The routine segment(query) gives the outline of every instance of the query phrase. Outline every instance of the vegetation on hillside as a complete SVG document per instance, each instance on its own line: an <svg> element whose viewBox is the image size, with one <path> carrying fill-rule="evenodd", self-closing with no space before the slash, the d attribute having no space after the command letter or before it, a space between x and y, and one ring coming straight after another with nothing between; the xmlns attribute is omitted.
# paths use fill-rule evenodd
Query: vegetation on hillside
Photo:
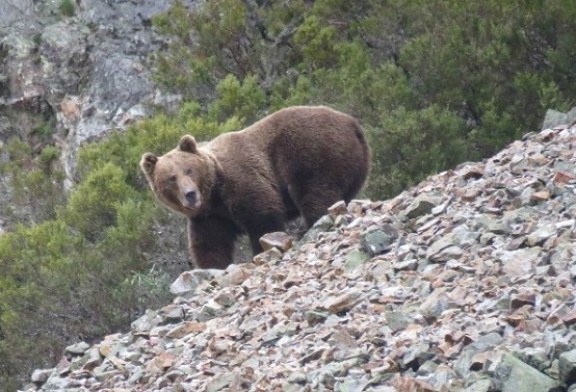
<svg viewBox="0 0 576 392"><path fill-rule="evenodd" d="M149 262L148 257L160 245L154 233L157 225L167 224L172 217L154 202L138 168L138 162L143 151L163 151L174 148L183 128L205 140L220 132L237 129L240 125L233 118L223 124L197 117L198 105L188 104L183 106L177 116L160 115L121 134L115 134L104 141L86 146L80 151L79 168L81 179L64 202L40 209L36 216L41 222L17 225L0 237L0 365L0 390L16 390L18 383L14 376L28 376L34 367L46 366L58 360L65 345L79 339L92 340L105 334L124 329L147 308L158 307L169 301L168 288L173 277ZM23 181L17 177L23 174L11 162L3 165L14 189L14 203L20 202L16 196L23 192L29 200L41 200L52 193L46 192L46 181L61 189L56 178L38 176L42 181ZM44 150L37 156L14 139L7 146L12 158L18 157L20 162L26 162L30 176L44 166ZM19 146L17 154L11 152Z"/></svg>
<svg viewBox="0 0 576 392"><path fill-rule="evenodd" d="M356 116L366 127L373 153L373 169L365 194L373 199L391 197L431 173L450 168L460 162L489 156L512 140L538 128L547 107L566 111L574 102L576 87L576 8L567 0L552 2L534 0L404 1L293 0L280 2L260 0L210 0L192 11L179 4L153 21L158 31L170 38L168 47L154 55L155 79L167 90L182 94L186 102L177 114L162 114L80 151L79 182L68 196L61 193L62 174L57 165L58 149L49 145L37 152L16 138L5 145L3 151L10 158L0 169L12 188L10 209L2 208L21 222L0 238L0 390L15 389L19 378L59 357L64 344L79 339L91 339L127 326L144 309L165 300L169 278L148 262L148 254L157 245L153 230L157 222L166 222L170 215L154 203L137 166L143 151L163 152L173 147L184 132L203 139L240 128L281 107L296 104L327 104Z"/></svg>
<svg viewBox="0 0 576 392"><path fill-rule="evenodd" d="M474 160L491 155L508 142L539 126L547 107L566 110L573 101L576 73L573 66L576 25L573 20L576 10L569 2L513 1L428 2L423 0L403 1L366 0L357 2L338 0L273 2L250 0L218 0L208 2L200 10L191 11L178 4L155 21L160 31L173 37L169 50L157 54L157 80L167 88L183 94L186 98L208 104L214 99L220 82L233 80L247 90L253 86L257 98L258 115L291 104L321 103L330 105L357 116L368 130L374 154L375 167L367 192L372 198L389 197L433 172L453 166L463 160ZM225 114L236 114L247 121L254 119L230 106Z"/></svg>

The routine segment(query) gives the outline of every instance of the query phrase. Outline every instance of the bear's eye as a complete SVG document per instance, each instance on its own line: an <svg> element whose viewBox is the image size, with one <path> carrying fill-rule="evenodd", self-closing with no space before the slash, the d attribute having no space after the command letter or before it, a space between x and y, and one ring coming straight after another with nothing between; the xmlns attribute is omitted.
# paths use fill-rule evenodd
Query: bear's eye
<svg viewBox="0 0 576 392"><path fill-rule="evenodd" d="M167 180L167 181L169 184L173 184L176 183L177 179L177 176L175 175L170 176Z"/></svg>
<svg viewBox="0 0 576 392"><path fill-rule="evenodd" d="M193 173L192 169L186 169L185 173L187 176L191 176Z"/></svg>

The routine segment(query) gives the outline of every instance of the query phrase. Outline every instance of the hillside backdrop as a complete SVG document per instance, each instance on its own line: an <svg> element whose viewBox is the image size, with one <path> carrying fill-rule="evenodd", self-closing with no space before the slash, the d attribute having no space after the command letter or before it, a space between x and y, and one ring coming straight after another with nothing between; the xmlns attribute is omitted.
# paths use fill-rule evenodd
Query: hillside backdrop
<svg viewBox="0 0 576 392"><path fill-rule="evenodd" d="M368 210L377 217L370 225L390 224L398 232L415 233L427 222L409 219L399 227L395 220L405 211L377 201L394 197L432 174L455 168L460 162L487 159L528 132L540 131L547 108L551 125L567 128L513 144L510 163L510 177L493 184L494 199L481 199L487 214L504 215L509 197L514 210L526 203L526 215L505 231L496 218L468 229L481 235L479 242L487 247L495 242L505 252L539 250L521 257L533 263L535 277L557 279L553 285L569 290L572 284L571 265L553 266L553 238L571 237L570 199L557 189L556 176L567 175L559 188L572 189L571 123L576 83L576 8L571 1L357 1L331 0L278 2L250 0L179 1L69 0L3 0L0 9L0 391L12 391L27 382L34 369L54 366L68 345L81 341L92 344L108 334L126 330L149 309L159 309L170 301L169 285L188 268L183 220L155 204L136 165L143 151L162 152L173 147L184 131L206 140L220 133L239 129L279 108L294 104L326 104L356 116L364 125L373 151L373 171L363 196L375 202L349 207L361 218ZM530 281L502 271L507 256L494 256L493 266L477 266L474 253L460 243L446 247L455 253L438 260L416 241L410 257L397 256L374 275L384 296L396 286L386 284L398 270L420 281L435 268L493 276L495 288ZM566 324L574 300L561 294L508 292L509 297L522 296L521 306L549 306L567 311L551 322L548 316L535 315L543 323L504 322L541 332ZM454 200L472 203L493 188L456 191L471 181L484 181L496 174L483 167L453 183L436 186L435 201L448 208ZM543 240L523 238L538 231L532 204L554 210L560 205L557 230ZM561 348L545 346L546 365L527 364L545 373L563 353L574 348L569 338ZM354 290L351 281L339 278L337 256L319 255L335 269L326 278L344 292ZM430 246L439 233L455 230L433 219L428 228L444 225L422 241ZM531 146L517 143L550 143L557 143L552 151L529 152ZM323 290L313 282L324 275L312 264L310 289ZM450 337L463 346L477 341L482 334L467 337ZM437 287L431 280L430 287L410 288L423 295L432 295ZM513 245L500 244L489 233L500 236L503 229ZM360 284L355 293L365 300L372 290ZM381 318L394 309L394 301L377 311ZM419 371L411 359L397 369ZM423 328L435 328L434 319L416 322ZM356 248L343 238L334 248ZM449 217L452 225L475 216ZM572 261L569 245L559 259ZM471 304L458 304L465 314L474 310ZM507 327L490 331L506 338ZM485 296L498 298L502 294L496 288ZM444 361L423 352L439 367ZM478 257L484 260L491 251L481 250ZM408 265L398 269L393 264L404 262ZM409 321L416 316L407 310Z"/></svg>

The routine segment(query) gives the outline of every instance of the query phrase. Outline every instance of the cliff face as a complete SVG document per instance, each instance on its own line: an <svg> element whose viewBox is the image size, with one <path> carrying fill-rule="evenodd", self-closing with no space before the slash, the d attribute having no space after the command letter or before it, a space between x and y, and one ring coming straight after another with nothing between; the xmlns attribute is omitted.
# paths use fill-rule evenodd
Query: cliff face
<svg viewBox="0 0 576 392"><path fill-rule="evenodd" d="M449 391L563 391L576 382L575 294L576 229L576 127L559 125L515 142L489 160L466 164L431 177L389 201L353 201L347 206L337 203L304 238L284 254L274 247L250 263L230 266L226 271L202 270L186 272L172 285L175 301L159 310L150 310L133 324L130 333L111 335L93 346L81 343L69 347L57 368L34 372L33 381L44 391L150 390L165 391ZM284 249L288 242L281 238L272 244Z"/></svg>
<svg viewBox="0 0 576 392"><path fill-rule="evenodd" d="M99 138L111 129L121 128L150 113L154 105L166 106L179 98L166 96L158 92L151 78L149 55L165 43L153 31L151 24L152 16L167 9L174 1L143 0L138 2L119 0L84 0L77 3L62 1L5 0L0 5L0 142L5 142L9 137L17 135L33 144L35 140L34 127L41 121L53 128L52 138L63 147L63 162L69 186L74 177L75 157L78 146L87 140ZM192 6L194 0L183 2ZM72 8L65 9L63 4L69 4Z"/></svg>

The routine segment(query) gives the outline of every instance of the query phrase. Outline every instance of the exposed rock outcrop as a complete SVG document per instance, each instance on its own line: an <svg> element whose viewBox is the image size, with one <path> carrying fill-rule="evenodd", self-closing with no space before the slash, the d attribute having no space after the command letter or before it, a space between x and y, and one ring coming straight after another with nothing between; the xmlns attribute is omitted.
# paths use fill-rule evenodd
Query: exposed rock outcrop
<svg viewBox="0 0 576 392"><path fill-rule="evenodd" d="M158 92L152 80L149 56L166 42L154 32L151 23L152 16L168 9L174 1L145 0L136 2L121 0L85 0L75 3L74 16L64 16L57 1L39 2L28 0L6 0L0 4L0 141L6 141L10 136L19 135L25 140L31 137L30 117L39 116L56 127L55 139L63 148L63 162L69 186L74 177L77 148L86 141L99 138L111 129L123 128L134 121L150 114L154 105L169 105L176 97L167 97ZM195 0L185 0L185 4L193 7Z"/></svg>
<svg viewBox="0 0 576 392"><path fill-rule="evenodd" d="M485 162L463 164L454 170L438 174L387 202L353 201L346 207L338 203L300 242L284 253L277 250L248 264L232 265L225 271L188 271L173 286L175 301L134 321L130 333L110 335L96 345L74 345L46 380L46 372L36 371L34 379L42 391L150 390L165 391L478 391L563 391L576 383L576 316L574 288L576 273L576 192L576 128L559 127L526 136Z"/></svg>

